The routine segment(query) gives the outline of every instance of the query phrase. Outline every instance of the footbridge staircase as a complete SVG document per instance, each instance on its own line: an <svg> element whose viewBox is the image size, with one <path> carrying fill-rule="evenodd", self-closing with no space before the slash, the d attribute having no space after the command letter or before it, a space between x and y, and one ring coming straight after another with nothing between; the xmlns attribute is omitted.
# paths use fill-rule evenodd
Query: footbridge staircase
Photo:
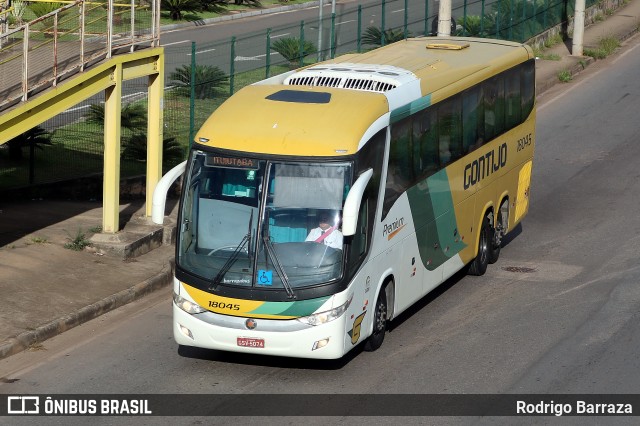
<svg viewBox="0 0 640 426"><path fill-rule="evenodd" d="M36 17L32 11L26 12L26 2L21 0L0 0L0 145L4 143L102 91L105 97L104 136L103 233L117 233L119 226L119 208L122 88L123 81L144 77L148 79L146 194L146 216L151 216L151 197L162 173L162 108L164 85L164 52L159 43L160 27L160 0L55 0L33 0L43 6L37 10L51 10Z"/></svg>

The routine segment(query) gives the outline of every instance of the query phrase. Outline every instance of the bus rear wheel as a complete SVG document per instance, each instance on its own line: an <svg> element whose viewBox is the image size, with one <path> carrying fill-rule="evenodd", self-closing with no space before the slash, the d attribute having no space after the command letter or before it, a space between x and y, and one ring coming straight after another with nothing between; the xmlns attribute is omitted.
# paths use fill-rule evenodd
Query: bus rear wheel
<svg viewBox="0 0 640 426"><path fill-rule="evenodd" d="M365 341L364 350L371 352L377 350L383 343L387 326L387 304L386 287L383 287L380 291L373 314L374 315L373 322L373 334Z"/></svg>
<svg viewBox="0 0 640 426"><path fill-rule="evenodd" d="M486 218L485 216L478 240L478 250L476 258L471 263L468 272L471 275L479 276L483 275L486 271L489 263L491 247L493 244L493 229L487 216Z"/></svg>

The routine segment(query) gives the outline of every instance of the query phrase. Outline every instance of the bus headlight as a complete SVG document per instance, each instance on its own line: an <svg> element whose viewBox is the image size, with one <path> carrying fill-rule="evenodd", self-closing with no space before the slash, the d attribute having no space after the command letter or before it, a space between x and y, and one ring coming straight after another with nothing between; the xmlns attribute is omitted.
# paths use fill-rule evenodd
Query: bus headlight
<svg viewBox="0 0 640 426"><path fill-rule="evenodd" d="M190 314L196 314L205 312L206 310L197 304L185 299L178 295L179 294L173 293L173 299L174 303L181 309Z"/></svg>
<svg viewBox="0 0 640 426"><path fill-rule="evenodd" d="M332 321L338 318L345 313L349 306L352 300L352 295L347 302L340 306L330 310L314 314L309 316L297 318L297 320L303 323L314 326L321 325Z"/></svg>

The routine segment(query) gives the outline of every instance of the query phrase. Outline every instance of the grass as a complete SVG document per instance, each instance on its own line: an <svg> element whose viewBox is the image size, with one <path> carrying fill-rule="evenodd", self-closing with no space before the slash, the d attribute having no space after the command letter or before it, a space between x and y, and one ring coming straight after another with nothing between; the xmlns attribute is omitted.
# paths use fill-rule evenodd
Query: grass
<svg viewBox="0 0 640 426"><path fill-rule="evenodd" d="M546 60L555 61L559 61L561 60L561 56L559 54L555 54L551 53L553 54L545 54L535 55L541 59Z"/></svg>
<svg viewBox="0 0 640 426"><path fill-rule="evenodd" d="M31 238L31 243L36 244L44 244L48 243L48 239L43 237L41 237L35 236Z"/></svg>
<svg viewBox="0 0 640 426"><path fill-rule="evenodd" d="M545 40L544 44L545 48L549 48L554 46L563 42L563 38L561 34L558 33L553 36L552 36Z"/></svg>
<svg viewBox="0 0 640 426"><path fill-rule="evenodd" d="M620 46L620 42L617 38L612 36L604 37L598 41L598 47L591 49L586 47L583 52L585 56L589 56L595 59L603 59L607 57L613 53Z"/></svg>
<svg viewBox="0 0 640 426"><path fill-rule="evenodd" d="M87 239L85 233L79 228L74 238L68 232L66 233L70 236L66 239L70 242L64 244L64 248L69 249L75 251L82 251L86 247L91 245L90 241Z"/></svg>
<svg viewBox="0 0 640 426"><path fill-rule="evenodd" d="M558 73L558 78L560 82L566 83L572 80L572 75L570 71L568 70L563 70Z"/></svg>

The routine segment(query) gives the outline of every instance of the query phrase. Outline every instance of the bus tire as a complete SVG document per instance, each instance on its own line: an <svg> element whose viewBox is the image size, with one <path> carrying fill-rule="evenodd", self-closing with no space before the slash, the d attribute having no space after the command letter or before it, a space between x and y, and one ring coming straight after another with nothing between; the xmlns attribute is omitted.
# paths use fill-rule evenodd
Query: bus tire
<svg viewBox="0 0 640 426"><path fill-rule="evenodd" d="M375 307L373 315L374 315L373 322L373 332L371 336L369 336L364 345L364 350L370 352L377 350L383 343L387 326L387 306L386 285L380 291Z"/></svg>
<svg viewBox="0 0 640 426"><path fill-rule="evenodd" d="M481 276L486 272L489 261L490 253L490 249L493 239L493 229L487 217L484 217L483 224L478 240L478 250L476 258L471 263L468 272L470 275Z"/></svg>

